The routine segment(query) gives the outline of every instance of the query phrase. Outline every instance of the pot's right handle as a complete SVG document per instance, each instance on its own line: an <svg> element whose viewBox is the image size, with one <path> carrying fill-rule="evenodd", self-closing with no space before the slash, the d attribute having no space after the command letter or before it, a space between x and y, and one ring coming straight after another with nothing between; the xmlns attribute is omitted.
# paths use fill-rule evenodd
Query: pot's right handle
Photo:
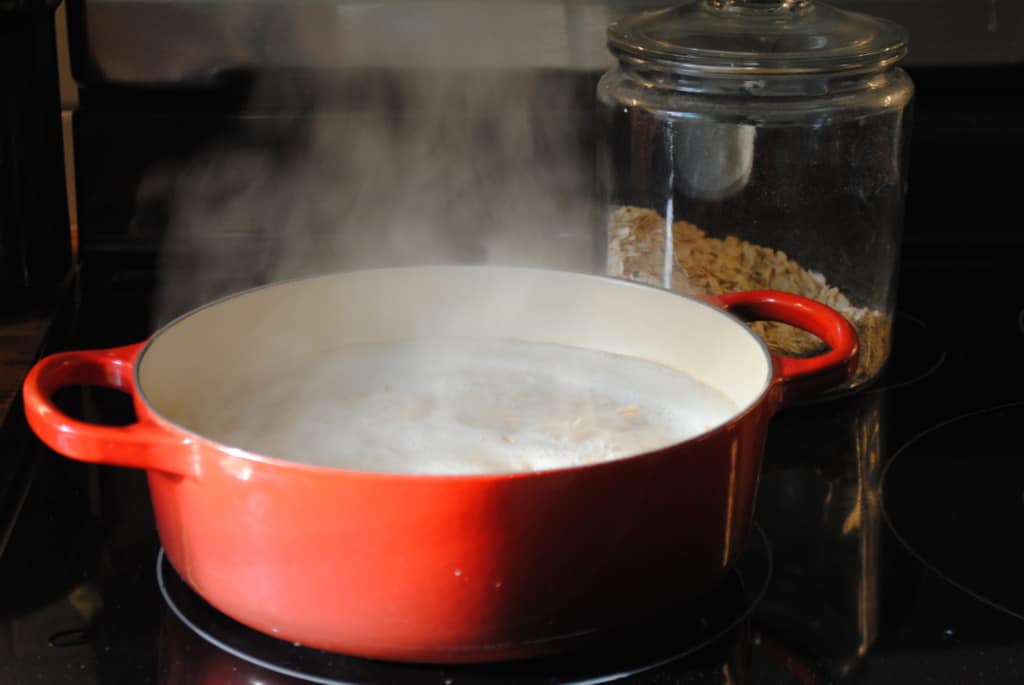
<svg viewBox="0 0 1024 685"><path fill-rule="evenodd" d="M712 303L748 321L766 320L786 323L811 333L824 341L830 348L827 352L808 358L798 358L772 354L776 368L775 373L782 388L782 404L790 404L818 394L830 388L846 382L856 370L859 356L859 343L856 331L843 315L826 305L806 297L775 290L758 290L715 295L706 298Z"/></svg>
<svg viewBox="0 0 1024 685"><path fill-rule="evenodd" d="M36 363L27 375L23 384L23 399L28 423L40 439L52 449L64 455L81 461L162 471L178 475L194 475L191 466L192 441L183 434L178 436L145 417L128 426L108 426L79 421L63 413L53 402L53 394L62 387L89 385L108 387L135 395L134 364L142 343L113 349L64 352L48 356Z"/></svg>

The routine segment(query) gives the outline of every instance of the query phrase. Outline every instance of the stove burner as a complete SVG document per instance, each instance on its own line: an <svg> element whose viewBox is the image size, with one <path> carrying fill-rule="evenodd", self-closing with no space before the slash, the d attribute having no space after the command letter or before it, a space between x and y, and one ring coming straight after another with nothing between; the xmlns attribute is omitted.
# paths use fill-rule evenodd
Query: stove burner
<svg viewBox="0 0 1024 685"><path fill-rule="evenodd" d="M946 360L946 351L939 347L934 330L930 330L925 322L908 313L897 311L893 321L893 335L894 343L891 356L876 386L865 390L869 392L877 392L905 387L920 381L936 372Z"/></svg>
<svg viewBox="0 0 1024 685"><path fill-rule="evenodd" d="M924 431L898 450L884 468L882 478L883 518L912 556L948 582L979 601L1024 621L1024 556L1020 549L1024 478L1024 450L1020 438L1020 427L1024 422L1024 402L1014 402L950 419Z"/></svg>
<svg viewBox="0 0 1024 685"><path fill-rule="evenodd" d="M716 642L725 641L743 632L754 607L763 596L772 572L772 555L766 535L757 527L744 556L727 578L689 613L668 617L649 628L557 656L491 665L421 665L373 661L296 646L245 627L212 607L186 585L160 550L157 561L157 577L161 593L175 616L205 641L236 658L237 670L256 667L302 680L329 685L399 685L415 683L450 683L454 685L527 685L534 683L549 685L592 684L609 682L662 667L691 655Z"/></svg>

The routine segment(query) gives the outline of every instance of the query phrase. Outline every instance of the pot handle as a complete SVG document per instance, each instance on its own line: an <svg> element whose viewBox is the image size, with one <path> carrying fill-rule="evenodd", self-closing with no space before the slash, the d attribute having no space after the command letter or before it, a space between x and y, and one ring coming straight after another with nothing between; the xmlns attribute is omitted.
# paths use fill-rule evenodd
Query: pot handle
<svg viewBox="0 0 1024 685"><path fill-rule="evenodd" d="M715 295L706 298L712 303L748 321L766 320L786 323L811 333L824 341L831 348L826 353L807 358L795 358L772 353L776 376L781 388L781 400L783 404L791 404L815 395L829 388L843 383L851 377L857 368L859 353L859 341L856 331L843 315L828 306L809 298L781 291L758 290Z"/></svg>
<svg viewBox="0 0 1024 685"><path fill-rule="evenodd" d="M134 364L143 343L139 344L109 349L65 352L48 356L36 363L27 375L23 384L23 399L28 423L40 439L50 448L64 455L80 461L163 471L177 475L195 475L191 468L192 440L184 436L177 436L146 417L126 426L108 426L79 421L64 414L53 402L53 394L62 387L86 385L103 386L135 395Z"/></svg>

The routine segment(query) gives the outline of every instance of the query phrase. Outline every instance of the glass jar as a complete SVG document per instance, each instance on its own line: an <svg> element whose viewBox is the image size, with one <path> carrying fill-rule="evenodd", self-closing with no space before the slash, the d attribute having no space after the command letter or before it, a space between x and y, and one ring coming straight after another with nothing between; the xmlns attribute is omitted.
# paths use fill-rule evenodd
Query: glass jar
<svg viewBox="0 0 1024 685"><path fill-rule="evenodd" d="M693 0L676 8L631 14L608 26L608 46L618 63L601 78L597 94L608 115L604 165L608 207L606 241L608 273L695 295L767 288L799 293L829 304L846 315L862 337L859 371L841 391L864 385L879 375L889 354L906 185L908 123L913 90L911 79L896 65L907 52L907 32L891 22L805 0ZM783 324L760 322L753 325L774 351L793 356L817 354L825 343Z"/></svg>

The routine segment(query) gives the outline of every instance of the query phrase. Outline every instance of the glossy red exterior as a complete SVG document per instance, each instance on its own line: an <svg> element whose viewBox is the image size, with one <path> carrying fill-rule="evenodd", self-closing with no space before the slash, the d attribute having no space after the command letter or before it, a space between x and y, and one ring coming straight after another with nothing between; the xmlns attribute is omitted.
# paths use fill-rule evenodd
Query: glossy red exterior
<svg viewBox="0 0 1024 685"><path fill-rule="evenodd" d="M704 593L735 561L750 533L764 439L769 420L786 399L847 378L857 358L856 334L840 315L822 305L783 293L761 292L726 296L717 303L746 317L781 319L812 331L834 348L824 356L809 360L775 359L775 377L751 408L718 429L663 450L600 464L545 472L479 476L435 476L364 473L255 458L182 431L154 412L135 389L131 371L141 347L60 354L40 361L25 380L24 395L29 423L42 440L54 449L75 459L147 469L159 535L170 561L190 586L224 613L249 626L282 639L332 651L380 659L432 662L490 661L546 654L684 603ZM121 429L76 422L58 411L50 400L56 388L77 384L105 384L134 394L138 423Z"/></svg>

